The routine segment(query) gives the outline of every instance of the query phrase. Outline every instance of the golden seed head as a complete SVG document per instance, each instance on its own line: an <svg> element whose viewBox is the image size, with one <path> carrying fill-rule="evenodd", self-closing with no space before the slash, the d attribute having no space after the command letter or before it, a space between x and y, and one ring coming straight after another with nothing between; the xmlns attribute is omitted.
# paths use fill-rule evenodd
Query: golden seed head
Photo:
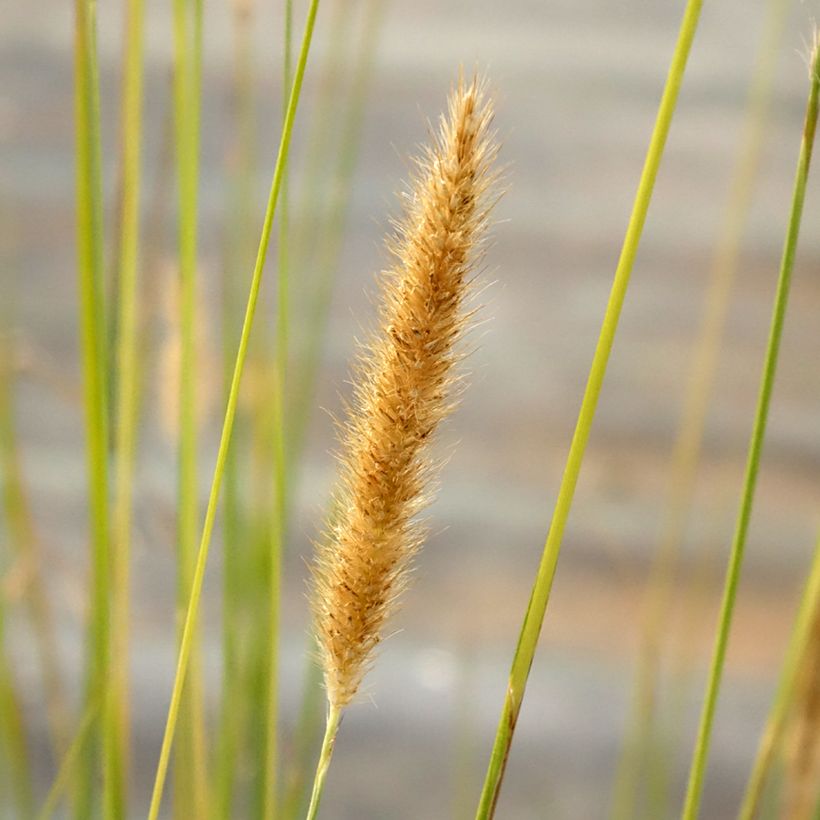
<svg viewBox="0 0 820 820"><path fill-rule="evenodd" d="M377 330L361 352L355 370L353 399L340 429L340 472L333 498L334 515L318 545L313 569L312 600L315 627L329 703L337 709L345 707L356 694L393 605L406 583L410 561L425 537L416 515L429 499L432 467L427 446L439 423L454 408L457 377L452 371L459 355L454 348L468 318L463 307L492 202L487 201L488 190L497 179L491 168L497 149L491 130L492 108L481 81L459 79L432 145L417 160L402 219L389 243L393 266L381 276Z"/></svg>

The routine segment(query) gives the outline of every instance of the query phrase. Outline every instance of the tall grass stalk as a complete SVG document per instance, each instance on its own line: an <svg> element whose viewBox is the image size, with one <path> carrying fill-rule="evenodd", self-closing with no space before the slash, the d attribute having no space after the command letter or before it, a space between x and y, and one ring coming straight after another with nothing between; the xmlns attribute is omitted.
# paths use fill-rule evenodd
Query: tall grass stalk
<svg viewBox="0 0 820 820"><path fill-rule="evenodd" d="M726 578L714 649L691 767L682 817L686 820L694 820L699 813L715 711L725 663L726 652L745 549L774 381L795 257L818 113L818 89L820 85L818 58L820 52L816 39L810 62L811 80L790 215L780 269L754 424L748 451L747 464L741 500Z"/></svg>
<svg viewBox="0 0 820 820"><path fill-rule="evenodd" d="M130 567L133 491L138 409L138 353L137 270L140 221L141 133L142 107L144 10L142 0L127 0L125 66L123 78L122 129L122 163L123 173L118 294L117 393L117 421L115 450L117 459L112 528L111 582L112 596L111 652L112 664L106 719L107 761L110 776L106 778L105 817L124 818L127 812L130 737L129 672Z"/></svg>
<svg viewBox="0 0 820 820"><path fill-rule="evenodd" d="M758 748L751 774L745 792L738 820L753 820L757 815L763 793L774 758L781 747L789 714L793 703L802 662L810 639L811 629L820 608L820 539L818 539L813 561L792 631L774 700Z"/></svg>
<svg viewBox="0 0 820 820"><path fill-rule="evenodd" d="M158 817L164 783L191 650L208 553L237 404L240 385L268 247L276 205L281 185L283 170L287 160L296 112L300 95L318 9L319 0L310 0L300 51L297 61L281 138L256 261L254 268L224 420L193 579L180 648L177 668L149 811L149 820L154 820Z"/></svg>
<svg viewBox="0 0 820 820"><path fill-rule="evenodd" d="M675 108L688 57L699 19L703 0L688 0L632 211L577 422L549 531L512 664L504 704L476 817L482 819L494 816L507 761L549 598L565 527L570 511L622 307Z"/></svg>
<svg viewBox="0 0 820 820"><path fill-rule="evenodd" d="M248 528L241 496L241 417L237 423L225 464L223 511L223 671L216 769L216 816L230 819L236 785L237 763L244 736L249 698L237 696L237 687L247 688L242 616L247 606L243 578L247 575ZM222 337L225 398L227 402L235 359L235 340L240 333L243 296L240 292L241 274L253 261L254 246L253 223L256 112L253 79L254 52L252 39L254 6L244 0L233 0L234 58L231 121L236 124L235 141L231 149L230 214L226 239L222 294Z"/></svg>
<svg viewBox="0 0 820 820"><path fill-rule="evenodd" d="M377 327L357 356L353 396L339 430L339 473L333 495L333 512L317 545L312 571L311 601L328 705L327 726L307 817L315 817L342 712L356 695L371 664L386 622L406 585L411 561L426 537L417 516L430 499L433 464L427 449L438 427L457 404L455 365L462 358L455 347L472 315L464 306L494 200L497 177L493 169L497 148L490 127L493 109L481 81L458 79L436 137L418 161L402 217L389 244L394 263L381 277Z"/></svg>
<svg viewBox="0 0 820 820"><path fill-rule="evenodd" d="M711 267L710 281L688 379L685 401L671 458L670 473L658 546L650 569L641 628L641 637L630 718L616 775L611 816L615 820L629 820L635 816L641 771L646 770L648 749L653 728L658 691L663 639L683 541L691 508L706 419L713 388L744 233L763 146L763 141L772 95L773 80L790 0L769 0L754 78L749 88L744 129Z"/></svg>
<svg viewBox="0 0 820 820"><path fill-rule="evenodd" d="M198 520L197 442L197 391L198 373L196 344L197 324L197 257L200 109L202 58L202 0L174 0L174 118L179 211L178 230L180 296L179 429L177 514L178 518L178 607L181 640L182 615L189 600L195 563ZM174 816L182 820L189 817L204 817L206 803L205 751L201 667L198 632L194 628L188 688L189 695L182 707L180 738L175 765Z"/></svg>
<svg viewBox="0 0 820 820"><path fill-rule="evenodd" d="M332 48L325 69L327 76L320 92L319 117L313 128L319 133L311 143L313 154L308 157L307 168L323 168L321 148L331 155L335 146L327 146L319 136L332 133L333 117L341 121L341 136L330 174L319 175L311 186L312 173L308 169L303 208L306 214L323 215L306 221L319 236L319 242L310 244L301 233L296 237L294 253L298 257L293 266L303 273L313 272L308 282L309 296L306 313L306 343L298 358L299 367L294 371L290 393L293 397L286 453L290 467L290 483L294 484L311 414L321 359L325 346L327 320L346 227L353 181L361 144L365 110L374 73L376 54L387 5L386 0L365 0L363 22L351 69L350 89L340 110L334 115L333 97L338 85L330 80L344 74L340 49ZM323 702L320 671L310 651L303 679L302 703L294 732L294 741L282 809L285 820L303 815L309 799L310 771L321 737ZM334 42L343 43L350 15L345 14L345 3L337 1L335 8L341 18L334 30Z"/></svg>
<svg viewBox="0 0 820 820"><path fill-rule="evenodd" d="M109 678L110 559L109 526L108 440L106 339L103 285L103 249L99 84L96 48L96 3L92 0L75 0L75 86L77 257L78 261L80 318L85 419L92 563L91 576L89 641L87 645L86 704L103 701ZM102 722L97 720L98 728L87 745L78 777L75 813L82 820L92 815L98 761L103 740Z"/></svg>
<svg viewBox="0 0 820 820"><path fill-rule="evenodd" d="M283 168L280 204L278 242L277 317L272 401L273 405L273 427L274 493L270 534L268 591L267 646L265 654L265 736L262 779L262 817L266 820L274 820L277 814L278 753L279 643L282 558L285 540L289 473L286 452L288 421L285 398L288 376L290 302L289 267L289 202L288 163ZM283 101L292 82L292 0L284 0L283 41ZM283 124L288 110L283 103Z"/></svg>

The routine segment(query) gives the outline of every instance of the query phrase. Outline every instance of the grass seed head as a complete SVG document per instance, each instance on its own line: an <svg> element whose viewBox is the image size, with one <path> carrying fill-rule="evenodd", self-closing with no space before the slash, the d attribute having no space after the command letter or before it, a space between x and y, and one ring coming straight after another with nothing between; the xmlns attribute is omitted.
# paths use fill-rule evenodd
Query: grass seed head
<svg viewBox="0 0 820 820"><path fill-rule="evenodd" d="M463 305L480 251L497 178L491 167L498 148L491 132L492 108L483 82L476 78L466 83L462 76L450 95L447 113L441 118L437 136L416 162L402 217L388 246L394 262L381 278L377 330L362 348L355 369L353 397L340 430L339 476L333 497L334 515L318 544L313 570L312 599L315 627L329 704L340 710L354 697L368 668L385 623L405 585L411 560L426 535L416 516L430 498L433 467L428 446L437 426L456 404L458 379L453 369L460 355L456 344L469 319Z"/></svg>

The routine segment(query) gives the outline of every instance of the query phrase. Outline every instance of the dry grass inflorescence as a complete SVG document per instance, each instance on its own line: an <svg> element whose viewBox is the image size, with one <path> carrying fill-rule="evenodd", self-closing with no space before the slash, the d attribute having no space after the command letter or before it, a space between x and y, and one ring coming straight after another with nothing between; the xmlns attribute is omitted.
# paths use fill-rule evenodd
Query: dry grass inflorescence
<svg viewBox="0 0 820 820"><path fill-rule="evenodd" d="M460 356L456 345L471 315L463 310L494 194L489 192L497 178L491 167L497 148L490 130L492 111L483 80L460 81L452 94L435 143L419 160L403 218L389 247L395 263L381 278L378 328L363 348L355 368L353 401L340 428L339 479L333 495L333 516L318 546L313 575L312 607L328 699L332 708L344 708L356 694L386 620L406 582L410 561L424 539L424 528L416 516L429 499L434 464L429 455L430 442L439 424L454 408L460 380L453 370Z"/></svg>
<svg viewBox="0 0 820 820"><path fill-rule="evenodd" d="M438 425L455 408L461 379L453 370L461 355L456 345L473 313L464 308L499 180L492 166L498 150L491 128L493 112L484 81L477 77L467 82L460 76L433 144L418 159L402 217L388 246L395 262L382 276L377 328L360 352L354 375L354 395L345 420L340 426L339 478L332 499L332 517L317 548L313 571L312 601L315 629L328 703L327 727L308 815L316 815L342 709L355 697L381 637L383 627L407 581L408 568L426 533L417 515L430 499L435 464L428 451Z"/></svg>

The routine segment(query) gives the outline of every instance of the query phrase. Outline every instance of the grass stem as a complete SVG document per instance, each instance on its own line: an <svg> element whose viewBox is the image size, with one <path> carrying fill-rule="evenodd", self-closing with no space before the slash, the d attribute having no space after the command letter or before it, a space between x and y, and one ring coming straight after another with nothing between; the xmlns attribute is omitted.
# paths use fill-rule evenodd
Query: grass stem
<svg viewBox="0 0 820 820"><path fill-rule="evenodd" d="M198 368L197 355L197 270L199 150L201 78L202 0L174 0L174 122L179 205L178 232L180 298L179 430L178 453L178 603L180 640L182 635L182 615L189 599L196 556L198 516L197 445L198 416L197 409ZM199 637L195 629L192 639L191 669L188 683L189 695L182 709L180 736L175 765L174 816L182 820L191 816L204 817L206 796L204 725Z"/></svg>
<svg viewBox="0 0 820 820"><path fill-rule="evenodd" d="M99 86L96 46L96 3L92 0L75 0L75 110L77 177L76 201L81 340L91 541L91 608L86 675L86 704L103 700L109 676L110 565L108 479L108 403L105 318L103 284L103 245ZM97 769L102 741L102 726L97 737L89 741L80 771L75 812L83 820L92 814Z"/></svg>
<svg viewBox="0 0 820 820"><path fill-rule="evenodd" d="M278 279L277 318L272 401L273 405L273 438L274 494L270 533L268 564L269 573L267 594L268 612L266 636L267 640L265 670L265 734L262 779L262 815L265 820L274 820L277 813L278 749L279 646L281 579L288 492L288 468L285 443L287 438L286 394L289 341L289 204L288 167L286 162L283 168L280 201L278 244ZM292 81L292 0L284 0L283 99ZM283 107L283 119L288 111Z"/></svg>
<svg viewBox="0 0 820 820"><path fill-rule="evenodd" d="M224 481L223 522L223 653L222 686L216 767L216 817L228 819L232 816L237 774L237 764L244 737L245 718L249 704L248 696L237 696L237 686L245 687L247 675L241 619L248 605L243 578L247 572L248 540L246 510L241 498L243 419L240 413L226 460ZM236 124L234 142L229 150L230 184L230 220L227 227L222 285L222 339L225 400L228 396L235 358L235 340L240 332L242 314L241 272L252 264L255 245L252 222L254 193L256 112L254 90L253 7L240 0L233 2L234 62L232 77L232 122Z"/></svg>
<svg viewBox="0 0 820 820"><path fill-rule="evenodd" d="M663 637L679 559L693 497L705 426L745 228L761 154L778 53L790 0L769 0L764 32L754 77L749 89L746 120L737 161L717 241L701 323L688 377L686 396L671 459L669 484L665 501L659 541L649 573L630 721L616 774L611 815L614 820L630 820L635 816L641 771L645 770L656 709Z"/></svg>
<svg viewBox="0 0 820 820"><path fill-rule="evenodd" d="M549 531L532 593L513 660L503 708L476 817L483 820L494 815L516 724L549 599L565 527L570 511L622 307L675 108L688 57L700 16L702 0L688 0L663 94L608 302Z"/></svg>
<svg viewBox="0 0 820 820"><path fill-rule="evenodd" d="M292 132L320 0L310 0L303 38L292 85L261 236L257 257L253 273L225 415L197 558L179 651L178 663L148 816L152 820L158 817L164 783L196 624L204 575L225 465L254 316L284 167L289 151Z"/></svg>
<svg viewBox="0 0 820 820"><path fill-rule="evenodd" d="M108 818L124 818L127 813L127 794L130 740L129 723L129 669L130 567L133 489L138 411L138 365L139 341L137 299L137 269L140 223L141 129L142 107L144 8L142 0L127 0L125 69L123 79L122 134L122 157L123 173L118 294L117 387L117 423L115 449L117 461L112 522L112 613L111 636L112 682L107 703L106 726L106 760L110 770L106 782L104 815Z"/></svg>
<svg viewBox="0 0 820 820"><path fill-rule="evenodd" d="M333 751L342 713L340 709L331 707L328 711L326 725L310 799L310 803L306 815L306 820L316 820Z"/></svg>
<svg viewBox="0 0 820 820"><path fill-rule="evenodd" d="M713 724L745 549L774 382L793 269L818 114L818 50L816 46L811 58L811 81L788 226L780 269L754 424L749 445L745 477L725 583L713 654L695 747L693 753L685 801L682 816L685 820L693 820L699 815L700 805L708 758Z"/></svg>

